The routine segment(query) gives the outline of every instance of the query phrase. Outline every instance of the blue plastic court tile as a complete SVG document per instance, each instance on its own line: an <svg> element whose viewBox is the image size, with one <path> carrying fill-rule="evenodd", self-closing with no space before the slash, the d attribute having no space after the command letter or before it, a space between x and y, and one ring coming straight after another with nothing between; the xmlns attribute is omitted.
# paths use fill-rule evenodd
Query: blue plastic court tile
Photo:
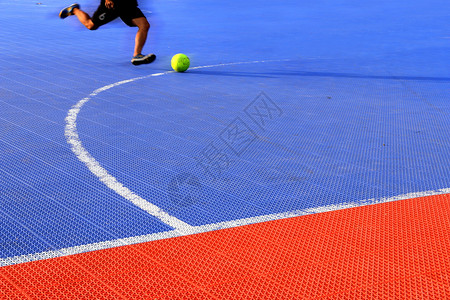
<svg viewBox="0 0 450 300"><path fill-rule="evenodd" d="M130 63L136 29L127 27L118 20L92 32L85 29L74 17L59 20L60 1L51 0L40 3L10 3L0 16L0 66L0 235L0 257L7 257L167 231L173 228L144 211L103 184L74 153L68 141L67 117L70 109L84 100L75 120L79 141L92 159L131 192L182 221L194 226L351 202L363 204L387 197L449 188L450 179L449 105L450 69L448 37L448 4L441 0L424 2L378 1L282 1L248 1L231 4L227 1L139 2L152 25L145 51L157 53L157 60L152 65L136 67ZM191 69L184 73L171 73L170 58L181 51L191 57ZM91 14L96 8L95 2L81 2L81 6Z"/></svg>

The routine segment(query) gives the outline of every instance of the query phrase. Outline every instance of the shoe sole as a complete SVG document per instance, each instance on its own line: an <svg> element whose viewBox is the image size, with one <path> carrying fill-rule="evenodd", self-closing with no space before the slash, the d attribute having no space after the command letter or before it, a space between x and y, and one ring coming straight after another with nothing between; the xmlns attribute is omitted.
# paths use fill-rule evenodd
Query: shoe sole
<svg viewBox="0 0 450 300"><path fill-rule="evenodd" d="M75 3L65 8L60 11L59 16L62 19L64 19L70 16L74 14L72 12L74 8L78 8L79 10L79 5ZM69 11L70 8L70 13Z"/></svg>
<svg viewBox="0 0 450 300"><path fill-rule="evenodd" d="M153 54L151 55L147 58L145 60L135 61L132 62L133 65L139 65L152 63L156 58L156 55Z"/></svg>
<svg viewBox="0 0 450 300"><path fill-rule="evenodd" d="M68 17L69 15L69 14L66 9L64 9L60 12L59 17L59 18L64 19Z"/></svg>

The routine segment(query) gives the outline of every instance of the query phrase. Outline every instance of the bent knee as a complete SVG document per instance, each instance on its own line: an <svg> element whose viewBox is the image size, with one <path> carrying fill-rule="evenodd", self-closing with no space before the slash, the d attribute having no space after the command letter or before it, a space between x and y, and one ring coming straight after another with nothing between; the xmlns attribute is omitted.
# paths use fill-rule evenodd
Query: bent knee
<svg viewBox="0 0 450 300"><path fill-rule="evenodd" d="M140 17L142 18L139 18L132 20L132 23L139 28L139 30L149 31L148 30L150 29L150 25L148 21L145 17Z"/></svg>
<svg viewBox="0 0 450 300"><path fill-rule="evenodd" d="M150 29L150 25L148 21L146 19L139 28L143 30L148 31Z"/></svg>
<svg viewBox="0 0 450 300"><path fill-rule="evenodd" d="M91 30L95 30L98 29L98 25L97 27L90 19L85 25L87 29Z"/></svg>

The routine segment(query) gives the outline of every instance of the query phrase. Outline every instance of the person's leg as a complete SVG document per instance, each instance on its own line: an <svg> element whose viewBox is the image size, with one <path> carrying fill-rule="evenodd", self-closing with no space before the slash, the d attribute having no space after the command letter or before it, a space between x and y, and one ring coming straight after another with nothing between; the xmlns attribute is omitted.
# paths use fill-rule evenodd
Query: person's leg
<svg viewBox="0 0 450 300"><path fill-rule="evenodd" d="M102 2L91 18L87 13L81 10L79 4L73 4L63 9L60 13L60 18L64 19L69 16L75 15L84 26L90 30L95 30L101 26L110 22L118 17L118 13L115 9L107 9L103 1Z"/></svg>
<svg viewBox="0 0 450 300"><path fill-rule="evenodd" d="M146 42L150 25L146 18L145 17L141 17L133 19L132 18L132 23L139 28L136 34L135 41L135 45L134 52L133 56L135 56L142 53L143 48Z"/></svg>
<svg viewBox="0 0 450 300"><path fill-rule="evenodd" d="M74 8L72 12L87 29L91 30L95 29L95 26L92 20L89 15L80 9L78 8Z"/></svg>
<svg viewBox="0 0 450 300"><path fill-rule="evenodd" d="M86 27L91 30L94 29L94 24L92 20L89 15L80 9L80 5L77 3L75 3L61 10L60 15L59 13L60 18L64 19L68 17L69 16L76 15L81 23Z"/></svg>
<svg viewBox="0 0 450 300"><path fill-rule="evenodd" d="M135 37L135 44L133 57L131 61L134 65L147 64L153 62L157 57L153 54L143 55L142 51L147 39L148 32L150 27L150 25L147 19L140 9L136 5L131 2L125 2L129 4L119 7L120 13L120 17L124 23L131 27L139 27Z"/></svg>

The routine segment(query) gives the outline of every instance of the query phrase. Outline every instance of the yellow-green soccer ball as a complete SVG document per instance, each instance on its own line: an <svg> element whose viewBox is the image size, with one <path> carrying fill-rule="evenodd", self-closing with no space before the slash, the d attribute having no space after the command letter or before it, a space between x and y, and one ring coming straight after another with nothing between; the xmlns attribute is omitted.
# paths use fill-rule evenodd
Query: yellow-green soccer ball
<svg viewBox="0 0 450 300"><path fill-rule="evenodd" d="M171 62L172 69L178 72L182 72L186 71L189 67L190 65L190 61L188 57L184 54L180 53L173 56Z"/></svg>

